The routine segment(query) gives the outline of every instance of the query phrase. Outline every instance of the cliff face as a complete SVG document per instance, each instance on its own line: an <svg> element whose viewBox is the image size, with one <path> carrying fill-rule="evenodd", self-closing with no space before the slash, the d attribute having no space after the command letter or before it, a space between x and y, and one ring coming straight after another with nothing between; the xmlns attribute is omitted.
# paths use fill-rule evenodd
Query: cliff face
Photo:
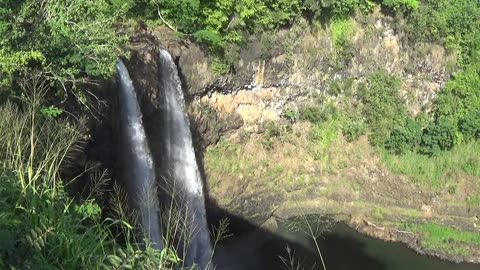
<svg viewBox="0 0 480 270"><path fill-rule="evenodd" d="M397 76L402 82L401 93L405 103L412 114L418 113L422 107L428 108L431 100L450 76L456 62L455 55L447 53L442 46L431 44L410 44L402 30L402 22L386 16L377 11L368 16L358 15L340 28L335 26L311 25L301 18L289 28L250 37L244 47L236 51L237 56L233 69L229 74L220 75L213 72L216 64L205 48L177 35L168 29L159 28L135 35L131 48L132 54L128 65L141 102L147 134L154 137L158 132L156 123L161 112L159 101L157 55L158 47L164 47L170 51L178 66L186 95L193 132L198 149L202 149L219 141L222 136L240 143L240 152L260 158L264 141L256 140L267 128L269 122L279 123L286 122L284 115L287 110L320 100L327 100L332 103L338 102L331 89L335 81L347 80L354 86L365 81L368 76L380 70ZM259 197L271 196L252 205L243 200L253 194L246 194L242 188L238 188L238 196L228 197L224 192L230 184L237 183L237 175L230 177L220 171L211 170L212 165L208 158L204 159L208 181L217 181L218 185L210 187L212 197L218 201L235 201L238 214L258 215L259 208L265 217L273 207L273 201L284 201L287 196L270 191L268 185ZM288 156L284 149L276 149L275 154L267 153L263 155L276 163L302 164L303 168L288 168L290 174L314 179L325 177L325 169L317 161L320 151L309 149L312 145L306 145L302 151L298 145L290 149L296 154ZM365 155L366 163L353 165L351 170L345 173L345 178L363 179L371 186L372 174L389 174L379 164L378 158L370 162L371 157ZM262 182L258 178L268 179L257 173L263 169L255 168L256 172L248 176L241 174L239 179L246 184ZM310 127L297 123L292 129L304 142L309 140L307 134ZM413 194L415 187L395 176L390 178L391 182L379 188L387 191L393 182L405 182L405 193ZM420 195L412 203L418 208L431 199L431 195ZM344 192L336 197L357 198L351 192ZM290 190L307 189L293 185ZM232 195L236 188L227 192ZM366 154L371 149L362 149ZM371 199L376 196L364 195Z"/></svg>
<svg viewBox="0 0 480 270"><path fill-rule="evenodd" d="M159 156L154 137L159 135L157 121L161 113L158 100L161 93L158 89L157 49L162 46L171 52L179 69L187 100L189 114L199 157L204 165L209 197L223 209L256 223L275 228L275 218L286 218L300 214L322 214L342 213L350 224L372 235L386 239L405 242L425 253L416 235L406 234L397 229L400 220L409 220L438 222L468 230L475 230L478 210L464 204L466 192L449 193L422 189L407 177L390 172L364 135L353 143L346 141L341 134L328 134L329 126L322 127L321 136L333 136L339 139L312 143L310 135L314 127L308 123L287 121L285 113L310 103L341 103L346 101L339 98L344 89L334 89L335 82L348 82L353 90L371 75L379 71L394 75L401 80L401 95L410 113L414 116L423 108L428 110L432 100L456 68L456 57L437 44L410 43L407 36L401 31L403 24L377 11L366 17L360 15L341 26L311 25L301 19L289 28L250 37L244 46L227 57L235 59L232 73L221 75L214 72L218 64L208 53L207 49L175 34L168 29L159 28L136 35L131 48L132 56L128 66L140 98L147 133L155 156ZM476 261L476 250L469 258L452 257L451 253L435 253L448 259ZM383 236L363 219L386 228Z"/></svg>
<svg viewBox="0 0 480 270"><path fill-rule="evenodd" d="M351 78L354 84L363 81L368 75L381 69L402 79L402 92L405 102L412 113L417 114L422 106L427 106L438 90L449 77L454 68L455 56L449 54L440 46L433 44L410 44L404 34L393 30L393 25L400 24L396 29L401 28L401 22L395 22L392 18L376 13L367 17L359 17L347 24L351 29L345 43L339 46L334 29L309 26L306 21L300 20L290 28L250 37L245 48L239 51L238 59L231 74L220 76L212 72L212 61L196 44L187 43L177 46L169 44L177 58L187 91L192 99L192 108L209 106L222 115L236 114L243 120L244 126L255 130L264 122L280 119L285 109L299 104L306 103L318 97L327 95L330 83L335 79ZM205 116L194 113L193 116L202 127ZM193 109L193 113L203 110Z"/></svg>

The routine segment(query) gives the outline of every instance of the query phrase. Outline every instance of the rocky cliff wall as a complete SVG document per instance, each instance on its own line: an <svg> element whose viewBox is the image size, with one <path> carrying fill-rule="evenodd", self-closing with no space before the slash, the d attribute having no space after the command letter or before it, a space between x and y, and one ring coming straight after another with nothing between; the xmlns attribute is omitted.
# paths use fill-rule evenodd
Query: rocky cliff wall
<svg viewBox="0 0 480 270"><path fill-rule="evenodd" d="M412 113L416 114L423 106L427 106L455 68L456 56L447 53L442 46L422 43L412 44L401 30L402 23L377 11L368 16L359 15L347 23L348 28L346 40L340 47L334 26L311 26L302 18L289 28L249 37L245 46L235 51L236 56L229 57L236 59L231 73L222 76L213 72L215 64L205 48L186 39L180 38L168 29L158 28L153 31L158 43L170 50L178 64L190 104L190 112L196 128L203 137L204 144L216 142L220 134L242 126L252 131L260 131L263 123L280 119L287 108L311 101L320 96L328 95L329 86L333 79L351 78L354 84L363 81L368 75L381 69L402 79L402 92L405 102ZM139 50L136 50L133 59L137 58Z"/></svg>

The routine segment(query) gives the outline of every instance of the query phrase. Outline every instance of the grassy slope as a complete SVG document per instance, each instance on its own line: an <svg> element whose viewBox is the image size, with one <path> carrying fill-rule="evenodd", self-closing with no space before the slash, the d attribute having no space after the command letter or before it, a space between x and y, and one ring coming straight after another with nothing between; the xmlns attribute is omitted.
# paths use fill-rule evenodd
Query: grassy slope
<svg viewBox="0 0 480 270"><path fill-rule="evenodd" d="M213 195L219 197L226 204L231 203L235 193L231 186L225 185L225 181L236 183L253 183L254 188L245 188L244 192L257 192L261 186L273 193L286 194L290 198L296 194L301 198L314 191L318 196L348 201L352 201L351 211L360 208L367 215L378 220L386 220L399 219L395 226L403 226L401 220L411 220L407 227L425 239L425 247L437 250L443 250L450 254L465 254L469 251L463 247L453 248L450 239L480 247L480 243L474 233L455 229L449 226L431 223L417 224L416 220L429 219L431 215L420 208L426 198L438 198L442 207L459 206L466 210L469 206L476 207L474 198L480 191L480 187L476 185L478 178L479 159L478 155L479 143L472 143L458 146L450 152L443 152L432 158L416 154L407 154L403 156L394 156L370 146L364 137L352 143L347 142L336 128L323 127L323 141L315 139L315 126L308 123L297 123L286 127L281 125L273 137L242 132L243 140L235 142L224 139L219 143L207 149L205 161L208 176ZM371 183L366 180L371 175L358 173L362 170L379 170L388 176ZM443 217L450 220L452 214L439 209L437 214L434 209L433 219ZM405 176L406 182L396 182L395 174ZM413 195L419 191L429 195L425 197ZM404 206L414 201L414 206ZM387 193L393 190L392 194Z"/></svg>

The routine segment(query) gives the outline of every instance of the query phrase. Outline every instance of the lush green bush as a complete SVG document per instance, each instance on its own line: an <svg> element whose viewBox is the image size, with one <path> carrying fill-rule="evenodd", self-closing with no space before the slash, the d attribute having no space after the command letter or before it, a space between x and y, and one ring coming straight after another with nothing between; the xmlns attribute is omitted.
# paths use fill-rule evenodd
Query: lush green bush
<svg viewBox="0 0 480 270"><path fill-rule="evenodd" d="M475 110L477 111L471 111L469 112L460 120L459 125L460 131L462 132L463 136L466 141L473 140L480 140L480 110Z"/></svg>
<svg viewBox="0 0 480 270"><path fill-rule="evenodd" d="M430 155L438 153L439 151L452 149L456 142L457 141L458 131L456 123L450 118L444 117L440 117L436 123L429 127L425 130L422 136L422 152Z"/></svg>
<svg viewBox="0 0 480 270"><path fill-rule="evenodd" d="M149 3L137 4L139 5L143 5L152 9L151 13L155 14L156 16L158 11L164 17L180 31L187 33L191 33L195 31L200 19L201 13L200 4L200 0L176 0L172 1L156 0L148 0ZM150 7L147 5L150 4Z"/></svg>
<svg viewBox="0 0 480 270"><path fill-rule="evenodd" d="M478 30L480 27L480 2L476 0L465 0L461 1L453 0L425 0L420 3L418 8L407 18L410 26L410 35L414 40L419 41L441 42L449 49L458 53L460 58L460 63L464 65L472 62L472 56L478 48L479 41Z"/></svg>
<svg viewBox="0 0 480 270"><path fill-rule="evenodd" d="M87 100L91 95L87 94L84 88L85 84L91 84L97 79L112 76L115 70L115 63L121 53L120 46L127 41L126 36L117 33L115 25L125 12L107 0L93 1L74 1L68 4L62 0L45 1L27 0L22 1L2 0L0 14L0 33L2 37L0 44L0 92L18 95L21 89L18 85L23 78L28 77L34 72L41 74L46 82L51 85L52 91L48 98L58 101L67 97L74 96L84 106L89 107Z"/></svg>
<svg viewBox="0 0 480 270"><path fill-rule="evenodd" d="M407 112L400 97L399 90L402 81L397 77L388 74L384 72L379 72L368 76L366 84L359 86L359 98L365 105L363 109L367 124L371 133L368 137L373 145L383 146L387 140L391 132L395 127L402 126L407 115Z"/></svg>
<svg viewBox="0 0 480 270"><path fill-rule="evenodd" d="M383 0L382 3L384 5L391 8L396 9L401 8L405 8L408 10L413 10L418 8L419 6L419 0Z"/></svg>
<svg viewBox="0 0 480 270"><path fill-rule="evenodd" d="M422 130L419 124L415 120L410 117L408 117L404 126L393 129L391 133L389 138L386 143L385 148L391 152L395 154L400 155L405 153L409 151L414 151L420 143L422 134Z"/></svg>
<svg viewBox="0 0 480 270"><path fill-rule="evenodd" d="M450 117L456 122L462 119L471 112L479 111L480 109L480 63L475 65L469 65L465 70L455 74L454 76L439 93L434 102L434 112L436 117Z"/></svg>

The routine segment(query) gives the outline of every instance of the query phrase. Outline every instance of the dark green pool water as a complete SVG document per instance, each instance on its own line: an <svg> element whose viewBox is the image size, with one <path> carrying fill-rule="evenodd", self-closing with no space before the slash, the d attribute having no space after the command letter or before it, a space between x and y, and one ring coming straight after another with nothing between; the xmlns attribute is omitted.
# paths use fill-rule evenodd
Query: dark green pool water
<svg viewBox="0 0 480 270"><path fill-rule="evenodd" d="M342 223L336 223L328 232L317 238L326 266L327 270L351 270L355 269L378 270L480 270L480 265L470 264L457 264L425 256L418 255L412 250L399 243L386 242L368 237L359 233ZM299 232L293 232L283 229L278 233L288 242L296 244L290 244L290 254L295 253L296 263L302 265L303 269L323 269L313 240L303 233ZM288 253L279 240L271 240L265 242L261 250L266 250L269 254L268 259L265 255L262 260L262 269L282 269L282 263L278 263L281 259L273 254L280 254L284 258L288 258Z"/></svg>

